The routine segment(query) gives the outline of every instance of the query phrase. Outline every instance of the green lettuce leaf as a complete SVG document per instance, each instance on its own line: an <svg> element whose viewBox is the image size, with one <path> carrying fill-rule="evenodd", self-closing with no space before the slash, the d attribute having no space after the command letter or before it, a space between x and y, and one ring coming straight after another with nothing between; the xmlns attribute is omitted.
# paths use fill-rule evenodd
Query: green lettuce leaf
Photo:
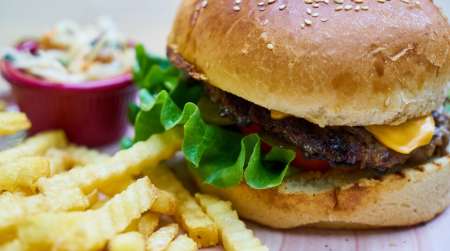
<svg viewBox="0 0 450 251"><path fill-rule="evenodd" d="M136 52L138 65L135 69L135 81L141 81L138 85L141 89L139 93L139 105L130 106L130 119L134 121L135 133L133 142L145 140L154 134L160 133L177 126L184 126L184 137L182 149L186 159L204 182L220 188L225 188L238 185L244 181L251 187L257 189L265 189L279 186L287 175L290 164L295 159L295 151L274 146L269 153L263 154L261 150L261 139L257 134L253 134L245 136L240 133L207 123L202 119L201 112L196 103L202 95L202 86L192 82L180 72L176 72L171 65L148 56L143 47L138 46ZM130 140L122 140L124 146L130 146Z"/></svg>
<svg viewBox="0 0 450 251"><path fill-rule="evenodd" d="M189 102L184 105L183 109L179 108L167 91L161 91L153 97L147 90L140 90L141 110L138 114L135 121L135 140L144 140L154 134L159 133L179 125L184 125L184 140L182 149L186 159L192 164L196 171L205 182L220 188L224 188L239 185L243 179L250 186L257 189L262 189L274 187L280 185L287 172L290 163L295 157L295 151L275 147L266 155L262 157L261 148L261 138L256 134L244 136L238 133L205 123L196 104Z"/></svg>

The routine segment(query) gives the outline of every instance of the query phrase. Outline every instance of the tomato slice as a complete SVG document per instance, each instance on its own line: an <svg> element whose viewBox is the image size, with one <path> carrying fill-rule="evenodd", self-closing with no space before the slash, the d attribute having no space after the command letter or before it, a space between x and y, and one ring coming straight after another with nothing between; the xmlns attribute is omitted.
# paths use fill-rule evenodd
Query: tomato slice
<svg viewBox="0 0 450 251"><path fill-rule="evenodd" d="M257 124L251 124L247 126L244 126L240 127L240 130L243 134L247 135L255 133L258 133L262 131L262 129L261 125Z"/></svg>
<svg viewBox="0 0 450 251"><path fill-rule="evenodd" d="M292 163L292 165L303 169L303 170L310 171L324 171L329 169L330 167L327 161L321 160L313 160L305 159L302 152L298 149L296 152L296 157ZM244 127L240 127L241 132L246 135L252 134L254 133L258 133L262 131L262 129L261 125L257 124L251 124L249 125ZM261 142L261 149L264 153L268 153L271 150L272 146L265 142Z"/></svg>
<svg viewBox="0 0 450 251"><path fill-rule="evenodd" d="M302 168L303 170L310 171L324 171L330 168L330 167L327 161L321 160L315 160L305 159L302 152L299 150L297 150L296 158L294 159L293 164L294 166Z"/></svg>

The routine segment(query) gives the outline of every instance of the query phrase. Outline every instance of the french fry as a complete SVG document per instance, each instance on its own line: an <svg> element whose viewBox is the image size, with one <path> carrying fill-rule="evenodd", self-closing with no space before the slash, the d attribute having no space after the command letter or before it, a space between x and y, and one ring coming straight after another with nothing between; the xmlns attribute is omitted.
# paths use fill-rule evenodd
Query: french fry
<svg viewBox="0 0 450 251"><path fill-rule="evenodd" d="M50 171L51 175L49 176L52 176L58 173L68 170L74 166L74 162L73 161L66 152L62 149L54 148L49 148L45 154L45 156L49 161Z"/></svg>
<svg viewBox="0 0 450 251"><path fill-rule="evenodd" d="M209 216L216 222L220 232L223 245L226 251L243 251L247 250L252 251L268 251L267 247L261 244L260 240L256 238L251 230L247 229L244 223L239 218L236 212L232 208L230 202L221 200L213 196L200 194L196 194L196 199Z"/></svg>
<svg viewBox="0 0 450 251"><path fill-rule="evenodd" d="M148 178L143 178L138 180L121 193L115 196L99 209L82 212L43 213L29 218L19 225L18 234L20 240L26 250L97 250L103 248L108 240L123 230L135 219L139 218L141 214L150 208L156 196L156 189L150 182Z"/></svg>
<svg viewBox="0 0 450 251"><path fill-rule="evenodd" d="M97 198L95 202L96 203L91 203L90 209L97 209L103 206L110 198L110 197L105 195L101 192L97 192L96 194ZM91 199L90 201L92 202Z"/></svg>
<svg viewBox="0 0 450 251"><path fill-rule="evenodd" d="M6 243L4 243L1 245L0 246L0 251L22 251L23 249L21 244L19 240L17 238Z"/></svg>
<svg viewBox="0 0 450 251"><path fill-rule="evenodd" d="M157 227L159 223L159 215L155 213L149 211L144 214L138 219L133 220L127 227L124 232L131 232L135 231L140 232L143 236L147 237L151 235L154 232ZM154 204L157 201L155 200Z"/></svg>
<svg viewBox="0 0 450 251"><path fill-rule="evenodd" d="M100 163L109 161L111 158L109 155L101 153L95 150L89 149L85 147L73 145L69 145L68 147L64 149L64 150L72 160L77 166L82 166L90 164Z"/></svg>
<svg viewBox="0 0 450 251"><path fill-rule="evenodd" d="M30 196L26 196L19 194L14 194L7 192L0 195L0 234L11 230L26 217L32 215L44 212L55 212L69 210L81 210L87 208L89 205L89 201L79 189L72 189L46 195L40 194Z"/></svg>
<svg viewBox="0 0 450 251"><path fill-rule="evenodd" d="M109 241L108 248L109 251L145 251L145 240L142 234L138 232L127 232L115 236Z"/></svg>
<svg viewBox="0 0 450 251"><path fill-rule="evenodd" d="M139 219L134 219L134 220L130 222L130 223L125 229L123 232L134 232L138 231L138 225Z"/></svg>
<svg viewBox="0 0 450 251"><path fill-rule="evenodd" d="M185 235L180 235L172 241L166 251L194 251L198 250L198 248L196 242L184 234Z"/></svg>
<svg viewBox="0 0 450 251"><path fill-rule="evenodd" d="M95 189L88 194L86 196L89 202L90 207L98 202L99 197L99 193L98 189Z"/></svg>
<svg viewBox="0 0 450 251"><path fill-rule="evenodd" d="M5 244L14 240L15 238L16 240L17 235L15 230L17 230L14 228L7 228L9 229L5 229L1 231L0 232L0 242L1 244ZM1 247L0 249L1 251Z"/></svg>
<svg viewBox="0 0 450 251"><path fill-rule="evenodd" d="M131 176L127 175L125 177L121 177L118 179L112 180L106 184L103 185L98 188L104 195L112 197L113 196L118 193L119 193L124 190L131 184L135 181Z"/></svg>
<svg viewBox="0 0 450 251"><path fill-rule="evenodd" d="M18 228L18 237L23 246L23 250L56 250L100 250L106 244L104 233L100 231L96 225L99 220L100 215L96 215L91 211L85 212L68 212L44 213L36 215L25 220Z"/></svg>
<svg viewBox="0 0 450 251"><path fill-rule="evenodd" d="M176 236L178 234L179 228L177 224L169 224L169 225L162 227L152 234L147 240L146 246L148 251L162 251L166 250L170 243Z"/></svg>
<svg viewBox="0 0 450 251"><path fill-rule="evenodd" d="M50 173L49 161L43 157L24 157L11 162L0 164L0 191L6 190L7 191L15 191L23 189L32 190L35 182L41 177L47 177Z"/></svg>
<svg viewBox="0 0 450 251"><path fill-rule="evenodd" d="M76 168L72 169L67 172L59 174L49 178L43 178L38 181L38 186L41 191L54 191L64 187L68 188L73 187L81 188L84 192L88 192L112 180L128 175L133 175L138 173L146 166L151 166L156 165L162 160L170 158L180 146L181 140L177 130L172 130L161 134L153 136L146 141L137 143L129 149L118 152L108 163L102 163L90 165L82 168Z"/></svg>
<svg viewBox="0 0 450 251"><path fill-rule="evenodd" d="M78 167L102 162L106 162L110 160L110 157L97 151L88 149L84 147L81 147L72 145L62 149L56 148L52 148L47 151L45 155L50 161L50 167L52 175L68 170L76 166Z"/></svg>
<svg viewBox="0 0 450 251"><path fill-rule="evenodd" d="M16 112L0 112L0 136L9 135L17 133L17 132L29 129L31 126L31 124L27 117L24 113Z"/></svg>
<svg viewBox="0 0 450 251"><path fill-rule="evenodd" d="M176 213L177 201L176 197L171 193L163 190L158 189L157 197L155 203L151 206L151 211L154 212L166 215L173 215Z"/></svg>
<svg viewBox="0 0 450 251"><path fill-rule="evenodd" d="M191 238L195 240L199 247L204 247L215 246L219 241L218 229L215 223L206 215L188 190L186 190L179 180L175 176L172 171L165 166L158 166L153 168L148 168L143 172L150 177L150 178L158 188L168 191L176 196L178 203L176 215L176 220L188 234Z"/></svg>
<svg viewBox="0 0 450 251"><path fill-rule="evenodd" d="M39 195L44 197L44 204L47 209L46 211L56 212L74 210L83 210L89 207L90 203L89 198L81 192L81 190L77 188L71 188L73 189L62 190L58 192L54 192L43 194L39 194L34 196L39 196ZM38 213L43 212L40 210L32 213Z"/></svg>
<svg viewBox="0 0 450 251"><path fill-rule="evenodd" d="M137 225L137 229L143 236L147 238L148 237L153 233L159 224L159 215L151 212L147 212L139 219Z"/></svg>
<svg viewBox="0 0 450 251"><path fill-rule="evenodd" d="M26 140L21 144L7 150L0 152L0 164L8 162L13 161L21 157L32 156L39 156L44 154L49 148L62 147L67 144L67 140L63 131L49 131L42 133L38 134Z"/></svg>

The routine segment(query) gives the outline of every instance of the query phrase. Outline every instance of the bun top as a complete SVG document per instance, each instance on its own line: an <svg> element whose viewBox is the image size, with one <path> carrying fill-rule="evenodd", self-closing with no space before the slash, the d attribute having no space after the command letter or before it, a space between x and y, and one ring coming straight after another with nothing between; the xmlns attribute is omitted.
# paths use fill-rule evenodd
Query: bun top
<svg viewBox="0 0 450 251"><path fill-rule="evenodd" d="M183 0L168 40L169 56L176 65L186 68L194 77L208 81L212 85L264 107L306 119L321 126L361 126L379 124L398 124L415 117L426 115L441 106L445 99L450 72L450 28L448 22L439 9L429 0L239 0Z"/></svg>

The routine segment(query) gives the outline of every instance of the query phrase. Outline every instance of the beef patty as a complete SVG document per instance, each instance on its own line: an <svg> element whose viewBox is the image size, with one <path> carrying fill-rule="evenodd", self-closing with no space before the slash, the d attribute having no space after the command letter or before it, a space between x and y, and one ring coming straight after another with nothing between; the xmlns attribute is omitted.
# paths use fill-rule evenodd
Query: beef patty
<svg viewBox="0 0 450 251"><path fill-rule="evenodd" d="M312 159L326 160L333 166L343 165L364 168L374 168L381 171L408 162L416 163L425 161L434 156L441 156L447 154L446 150L449 140L449 129L448 116L442 111L432 113L436 124L436 129L432 140L428 145L420 147L409 154L402 154L394 151L384 146L371 134L363 127L335 126L322 128L301 118L289 117L279 120L272 119L269 110L226 92L206 84L206 92L210 99L220 107L220 115L231 118L238 126L245 126L256 123L262 127L265 133L280 140L287 145L292 145L300 149L303 153L305 158Z"/></svg>

